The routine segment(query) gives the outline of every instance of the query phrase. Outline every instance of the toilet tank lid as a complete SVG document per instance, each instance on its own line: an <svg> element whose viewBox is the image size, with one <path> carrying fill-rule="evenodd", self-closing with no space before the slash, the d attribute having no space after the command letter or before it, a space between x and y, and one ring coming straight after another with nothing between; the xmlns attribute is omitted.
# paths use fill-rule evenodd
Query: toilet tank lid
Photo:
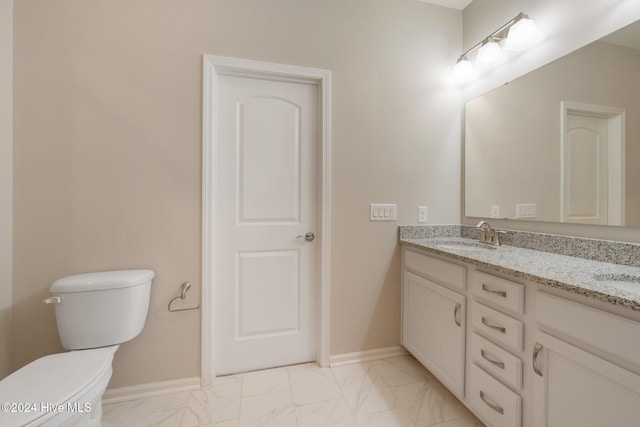
<svg viewBox="0 0 640 427"><path fill-rule="evenodd" d="M86 273L68 276L55 281L49 290L53 293L62 293L105 290L137 286L149 281L155 277L155 273L151 270L143 269L137 269L133 270L126 270Z"/></svg>

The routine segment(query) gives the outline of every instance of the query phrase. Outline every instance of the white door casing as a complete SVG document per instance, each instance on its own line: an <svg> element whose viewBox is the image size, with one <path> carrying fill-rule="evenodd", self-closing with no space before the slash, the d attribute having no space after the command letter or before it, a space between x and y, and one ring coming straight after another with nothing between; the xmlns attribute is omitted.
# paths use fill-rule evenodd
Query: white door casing
<svg viewBox="0 0 640 427"><path fill-rule="evenodd" d="M324 364L328 362L329 178L329 113L330 71L205 55L204 61L203 152L203 250L202 383L207 384L215 375L311 360ZM312 243L295 237L312 231L316 237ZM255 355L254 361L243 360L240 353ZM217 353L215 349L225 347L225 353Z"/></svg>

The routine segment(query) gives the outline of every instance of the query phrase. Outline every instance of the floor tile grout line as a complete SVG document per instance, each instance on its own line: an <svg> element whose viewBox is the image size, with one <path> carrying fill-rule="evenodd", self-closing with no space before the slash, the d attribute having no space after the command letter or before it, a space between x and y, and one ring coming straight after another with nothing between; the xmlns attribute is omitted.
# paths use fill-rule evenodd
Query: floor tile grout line
<svg viewBox="0 0 640 427"><path fill-rule="evenodd" d="M367 370L364 375L355 376L351 379L362 377L363 381L365 381L371 368L375 371L376 378L380 378L383 384L391 390L393 394L393 402L390 408L378 411L374 411L367 414L361 414L371 416L369 415L379 414L392 411L400 411L406 416L414 427L417 426L411 418L402 407L398 405L398 401L395 390L398 386L393 386L388 383L372 361L367 362L356 362L352 365L359 364L367 366ZM347 405L347 407L358 425L360 424L357 419L359 412L360 405L358 403L355 415ZM341 384L338 382L339 387L343 395L346 405L346 398ZM383 361L387 361L392 358L387 358L379 360ZM371 387L373 390L375 383L375 379ZM335 378L335 372L332 370Z"/></svg>
<svg viewBox="0 0 640 427"><path fill-rule="evenodd" d="M190 392L189 397L187 400L187 407L183 408L182 411L182 416L180 417L180 421L178 425L180 427L181 427L184 419L186 415L186 412L188 408L189 399L191 398L191 394Z"/></svg>
<svg viewBox="0 0 640 427"><path fill-rule="evenodd" d="M391 390L393 394L393 401L392 408L390 408L390 410L395 409L398 407L398 400L395 391L395 387L391 386L385 379L385 378L380 372L377 367L375 363L372 363L372 367L376 372L381 379L385 386L389 387ZM387 361L391 358L386 358L388 359L380 359L382 362Z"/></svg>
<svg viewBox="0 0 640 427"><path fill-rule="evenodd" d="M335 379L343 401L345 406L346 407L348 412L351 416L353 421L353 424L356 426L360 425L359 424L357 420L357 414L354 414L348 404L342 385L335 372L335 368L329 367ZM359 364L369 363L368 362L364 362ZM351 364L355 366L356 363ZM347 366L349 365L345 365L343 366Z"/></svg>
<svg viewBox="0 0 640 427"><path fill-rule="evenodd" d="M241 398L247 398L259 396L263 396L269 394L282 391L286 391L284 389L282 390L272 390L259 393L250 395L244 396L244 385L241 394ZM287 374L287 382L289 383L289 387L287 388L291 389L291 386L288 375L288 370L285 366L285 368L278 367L280 368L276 368L268 369L269 370L282 370L286 372ZM253 371L250 373L257 372L263 372L261 371ZM291 365L294 366L300 366L298 365ZM244 384L244 380L243 383Z"/></svg>
<svg viewBox="0 0 640 427"><path fill-rule="evenodd" d="M374 368L378 373L387 387L391 388L393 392L394 398L394 407L390 410L398 410L405 414L414 426L415 427L419 427L407 411L399 402L397 395L397 389L402 386L417 384L424 382L430 382L430 377L424 373L429 371L421 365L419 370L422 371L424 368L425 372L419 372L420 380L416 379L415 381L412 381L401 384L391 385L386 381L384 376L380 374L380 372L377 367L373 364ZM389 364L391 359L395 359L406 358L416 360L411 356L396 356L380 360ZM414 376L410 373L408 373L409 378Z"/></svg>
<svg viewBox="0 0 640 427"><path fill-rule="evenodd" d="M293 394L293 384L291 378L290 370L288 366L286 369L287 377L289 384L289 392L291 397L291 401L293 406L295 420L296 422L296 426L300 426L300 421L298 417L297 405Z"/></svg>
<svg viewBox="0 0 640 427"><path fill-rule="evenodd" d="M244 398L242 396L244 392L244 383L245 373L239 373L241 374L237 374L240 378L239 377L240 385L240 395L238 403L238 410L237 415L238 413L237 421L238 419L238 426L240 426L240 417L242 414L242 402ZM209 413L209 418L213 424L217 424L220 422L225 422L230 421L236 419L236 418L232 418L231 420L215 421L213 421L213 419ZM213 387L212 383L209 387Z"/></svg>
<svg viewBox="0 0 640 427"><path fill-rule="evenodd" d="M335 379L343 401L344 401L347 408L350 414L355 418L355 414L352 413L347 403L347 400L343 390L341 382L340 382L335 373L334 368L330 367L329 367Z"/></svg>
<svg viewBox="0 0 640 427"><path fill-rule="evenodd" d="M348 378L347 380L353 380L360 379L362 376L362 381L358 390L362 390L362 385L366 379L369 369L373 368L373 365L369 362L356 362L350 365L360 364L367 366L367 372L363 375L359 375ZM356 403L355 412L352 411L348 404L344 390L340 382L338 384L346 404L349 411L356 420L357 422L357 419L361 405L360 404L360 397ZM342 366L348 366L347 364ZM334 374L335 377L335 371Z"/></svg>
<svg viewBox="0 0 640 427"><path fill-rule="evenodd" d="M360 423L357 414L359 405L356 405L356 412L354 413L349 406L342 384L338 378L335 372L335 368L330 367L330 368L337 383L343 400L348 412L352 416L353 422L355 426L360 427ZM370 362L355 362L350 364L342 365L341 367L345 366L362 365L366 365L371 368ZM346 380L352 379L351 377ZM363 377L367 375L365 374Z"/></svg>
<svg viewBox="0 0 640 427"><path fill-rule="evenodd" d="M238 418L237 416L238 422L238 427L240 427L241 423L242 410L244 399L243 395L244 389L245 373L242 373L240 379L241 383L240 388L240 400L238 406Z"/></svg>

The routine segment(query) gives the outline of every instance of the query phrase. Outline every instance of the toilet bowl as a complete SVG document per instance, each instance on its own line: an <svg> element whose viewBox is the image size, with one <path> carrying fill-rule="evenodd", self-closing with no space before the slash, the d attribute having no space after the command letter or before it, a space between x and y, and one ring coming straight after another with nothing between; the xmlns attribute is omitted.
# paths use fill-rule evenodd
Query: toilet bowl
<svg viewBox="0 0 640 427"><path fill-rule="evenodd" d="M102 396L111 377L113 356L121 344L137 336L144 326L149 305L150 287L154 274L152 270L127 270L76 275L55 281L50 290L55 295L44 302L55 303L56 320L62 344L69 352L50 355L36 360L0 381L0 427L34 426L76 426L89 427L100 426Z"/></svg>
<svg viewBox="0 0 640 427"><path fill-rule="evenodd" d="M99 426L101 415L101 398L111 377L111 362L118 345L96 349L76 351L45 356L17 371L0 382L0 402L6 402L15 406L5 413L6 407L0 414L0 426Z"/></svg>

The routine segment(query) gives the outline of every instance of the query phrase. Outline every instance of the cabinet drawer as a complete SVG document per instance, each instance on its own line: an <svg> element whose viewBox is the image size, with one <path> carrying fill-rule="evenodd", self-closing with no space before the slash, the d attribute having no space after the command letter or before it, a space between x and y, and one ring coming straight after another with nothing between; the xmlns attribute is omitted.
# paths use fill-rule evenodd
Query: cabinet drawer
<svg viewBox="0 0 640 427"><path fill-rule="evenodd" d="M471 365L469 380L469 388L468 397L471 405L484 420L492 427L521 427L521 397L507 388L476 365Z"/></svg>
<svg viewBox="0 0 640 427"><path fill-rule="evenodd" d="M524 286L520 284L485 273L479 272L474 272L471 279L471 286L474 294L485 300L489 301L515 313L521 314L524 313Z"/></svg>
<svg viewBox="0 0 640 427"><path fill-rule="evenodd" d="M466 289L465 280L465 267L435 258L431 257L409 250L405 250L404 257L404 264L407 269L424 276L435 280L439 282L464 291Z"/></svg>
<svg viewBox="0 0 640 427"><path fill-rule="evenodd" d="M640 337L640 322L635 321L541 292L536 292L535 317L536 321L549 329L557 331L586 344L632 363L640 364L640 345L636 337Z"/></svg>
<svg viewBox="0 0 640 427"><path fill-rule="evenodd" d="M522 361L498 346L492 343L479 335L474 333L471 339L471 355L476 362L486 370L507 383L518 389L522 389Z"/></svg>
<svg viewBox="0 0 640 427"><path fill-rule="evenodd" d="M486 335L515 350L519 351L523 351L523 326L522 322L483 305L477 302L472 302L472 323L476 329L480 330Z"/></svg>

